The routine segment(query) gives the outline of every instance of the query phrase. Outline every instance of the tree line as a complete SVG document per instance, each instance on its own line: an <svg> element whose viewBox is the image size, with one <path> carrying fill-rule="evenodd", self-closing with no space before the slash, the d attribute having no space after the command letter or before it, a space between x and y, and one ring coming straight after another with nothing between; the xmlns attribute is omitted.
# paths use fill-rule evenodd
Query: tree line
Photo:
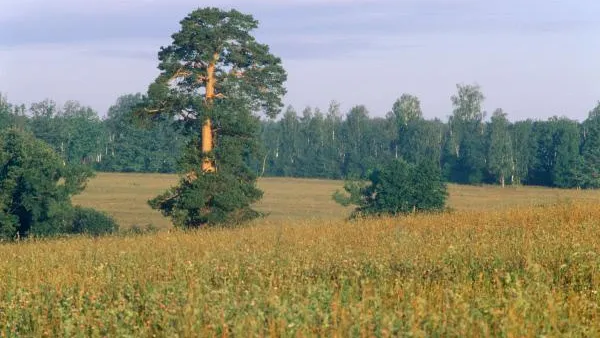
<svg viewBox="0 0 600 338"><path fill-rule="evenodd" d="M409 94L402 94L384 117L373 116L363 105L352 107L345 115L334 100L325 111L308 107L300 112L288 106L279 120L264 118L260 120L260 149L244 159L259 176L328 178L335 179L367 177L373 169L392 159L402 159L416 166L426 160L437 164L446 181L464 184L518 184L570 188L600 188L600 103L590 111L587 119L582 122L557 116L544 120L509 121L507 113L498 108L488 117L483 108L484 96L479 85L460 85L451 99L452 112L447 121L424 118L419 99ZM89 165L100 171L173 173L180 171L179 160L190 138L179 121L166 117L159 117L145 124L134 117L134 108L144 100L141 94L121 96L103 119L91 109L71 100L60 107L50 99L27 106L10 104L5 97L0 96L0 128L12 126L30 131L38 138L49 144L66 162Z"/></svg>
<svg viewBox="0 0 600 338"><path fill-rule="evenodd" d="M136 121L132 113L134 107L142 102L142 94L121 96L111 108L102 120L94 110L75 101L68 101L61 107L51 100L34 103L29 107L10 104L5 97L0 96L0 128L13 127L28 131L51 146L66 162L74 164L86 164L99 171L118 172L142 172L173 173L177 171L178 165L177 161L187 140L178 130L178 125L167 119L155 119L150 127Z"/></svg>
<svg viewBox="0 0 600 338"><path fill-rule="evenodd" d="M427 120L423 116L419 98L405 93L393 105L385 117L371 117L366 107L361 105L353 107L344 117L337 102L332 102L327 110L306 108L299 114L289 106L279 121L262 121L263 158L254 164L257 171L266 176L341 178L367 177L372 170L391 159L401 159L416 165L428 160L437 164L446 181L463 184L518 184L570 188L595 188L600 186L600 104L593 109L582 123L563 117L554 117L544 120L509 121L506 112L497 108L488 120L482 106L485 97L478 85L457 85L457 93L451 97L452 113L447 122L436 119Z"/></svg>

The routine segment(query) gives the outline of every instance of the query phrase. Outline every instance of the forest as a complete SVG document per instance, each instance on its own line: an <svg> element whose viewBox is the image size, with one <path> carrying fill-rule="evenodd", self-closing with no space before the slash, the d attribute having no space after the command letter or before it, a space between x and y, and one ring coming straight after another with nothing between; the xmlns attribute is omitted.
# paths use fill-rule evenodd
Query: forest
<svg viewBox="0 0 600 338"><path fill-rule="evenodd" d="M437 163L446 181L463 184L533 185L566 188L600 188L600 103L590 111L587 119L581 122L564 117L556 116L546 120L509 121L507 113L498 108L490 114L483 110L484 94L478 85L457 84L456 93L449 99L452 109L447 121L424 118L419 98L409 94L402 94L383 117L377 116L362 105L355 106L346 112L341 111L339 103L333 101L326 109L307 107L299 111L289 105L280 118L255 117L260 120L259 149L249 150L245 161L259 176L346 179L367 177L370 171L389 160L400 158L415 165L427 160ZM134 107L144 100L143 94L129 94L119 98L103 118L91 108L72 100L61 106L48 99L28 106L10 103L6 97L0 95L0 128L14 127L27 130L53 147L65 162L90 165L97 171L116 172L172 173L181 171L178 161L191 135L178 120L164 117L149 122L136 119Z"/></svg>

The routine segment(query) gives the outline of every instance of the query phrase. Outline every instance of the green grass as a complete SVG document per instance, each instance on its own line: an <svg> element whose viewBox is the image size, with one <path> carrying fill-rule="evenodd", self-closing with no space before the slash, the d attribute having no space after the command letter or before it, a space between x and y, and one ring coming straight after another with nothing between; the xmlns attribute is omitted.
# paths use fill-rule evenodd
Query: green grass
<svg viewBox="0 0 600 338"><path fill-rule="evenodd" d="M273 214L247 227L193 232L172 230L137 236L117 236L96 239L81 237L0 245L0 336L181 336L185 337L262 336L306 337L319 336L391 337L396 336L439 337L492 336L515 337L600 337L600 208L598 193L535 188L451 187L451 204L457 211L450 213L346 222L347 211L329 202L329 196L342 182L311 180L264 179L260 183L267 195L258 207ZM157 223L162 218L145 207L145 200L175 181L171 175L99 175L77 202L106 209L126 224Z"/></svg>

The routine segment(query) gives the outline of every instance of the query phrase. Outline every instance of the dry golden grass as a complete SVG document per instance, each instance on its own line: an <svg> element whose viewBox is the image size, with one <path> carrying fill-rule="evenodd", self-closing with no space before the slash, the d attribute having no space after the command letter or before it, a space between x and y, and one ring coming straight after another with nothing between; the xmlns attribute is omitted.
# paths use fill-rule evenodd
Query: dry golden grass
<svg viewBox="0 0 600 338"><path fill-rule="evenodd" d="M82 194L73 198L73 203L98 209L110 213L122 227L126 228L134 225L143 226L150 224L160 228L170 227L171 223L158 212L150 208L147 201L161 193L177 182L177 176L173 175L147 174L130 174L98 173L96 177L91 180Z"/></svg>
<svg viewBox="0 0 600 338"><path fill-rule="evenodd" d="M227 230L206 230L187 233L173 230L138 236L118 236L95 239L83 237L0 245L0 336L181 336L185 337L226 336L338 336L385 337L398 336L500 336L511 337L566 336L587 337L600 336L600 206L597 193L530 188L515 189L451 187L451 204L458 210L450 213L347 222L343 219L347 211L329 203L329 195L341 182L268 179L260 182L267 195L259 208L274 211L272 215L247 227ZM172 176L148 175L99 175L77 202L106 209L128 224L152 222L161 219L144 206L145 200L175 181ZM557 205L531 206L562 201Z"/></svg>
<svg viewBox="0 0 600 338"><path fill-rule="evenodd" d="M75 203L106 211L113 215L124 229L134 225L143 226L151 224L159 228L167 228L171 226L170 222L148 206L146 201L177 183L177 177L173 175L149 174L111 174L99 173L88 185L84 193L74 198ZM259 181L259 187L265 191L264 199L257 204L257 209L269 213L268 219L274 221L283 221L301 219L333 219L337 220L347 218L351 209L341 207L331 199L332 192L343 187L343 181L310 179L264 178ZM495 186L478 187L449 185L450 198L448 202L449 206L457 210L474 210L499 209L509 207L554 203L567 200L576 201L591 201L600 202L600 191L567 190L531 187L508 187L503 189Z"/></svg>
<svg viewBox="0 0 600 338"><path fill-rule="evenodd" d="M505 336L510 337L565 336L589 337L600 335L600 206L594 202L543 207L522 207L497 211L464 211L447 214L354 222L334 221L264 221L251 227L228 230L212 230L189 233L174 231L133 237L81 238L4 245L0 246L0 335L11 336L229 336L406 336Z"/></svg>

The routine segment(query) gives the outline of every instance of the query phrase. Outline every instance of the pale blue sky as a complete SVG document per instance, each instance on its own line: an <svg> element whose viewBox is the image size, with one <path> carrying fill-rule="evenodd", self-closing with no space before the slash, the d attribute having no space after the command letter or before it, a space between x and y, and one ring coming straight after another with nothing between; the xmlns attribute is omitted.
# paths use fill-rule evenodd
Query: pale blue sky
<svg viewBox="0 0 600 338"><path fill-rule="evenodd" d="M144 91L157 74L156 54L160 46L168 44L172 33L179 28L179 21L194 8L207 5L232 6L254 15L262 24L255 35L282 58L289 74L288 91L285 101L300 110L307 105L326 108L330 99L340 101L345 111L355 104L365 104L373 116L383 116L402 93L407 92L420 97L426 117L446 118L451 110L450 98L457 83L480 83L487 98L485 108L490 112L501 106L513 120L561 115L582 120L600 98L600 2L596 0L325 0L192 1L188 0L155 1L148 0L0 0L0 92L7 94L10 102L27 103L52 98L60 103L72 99L91 106L103 114L120 94Z"/></svg>

